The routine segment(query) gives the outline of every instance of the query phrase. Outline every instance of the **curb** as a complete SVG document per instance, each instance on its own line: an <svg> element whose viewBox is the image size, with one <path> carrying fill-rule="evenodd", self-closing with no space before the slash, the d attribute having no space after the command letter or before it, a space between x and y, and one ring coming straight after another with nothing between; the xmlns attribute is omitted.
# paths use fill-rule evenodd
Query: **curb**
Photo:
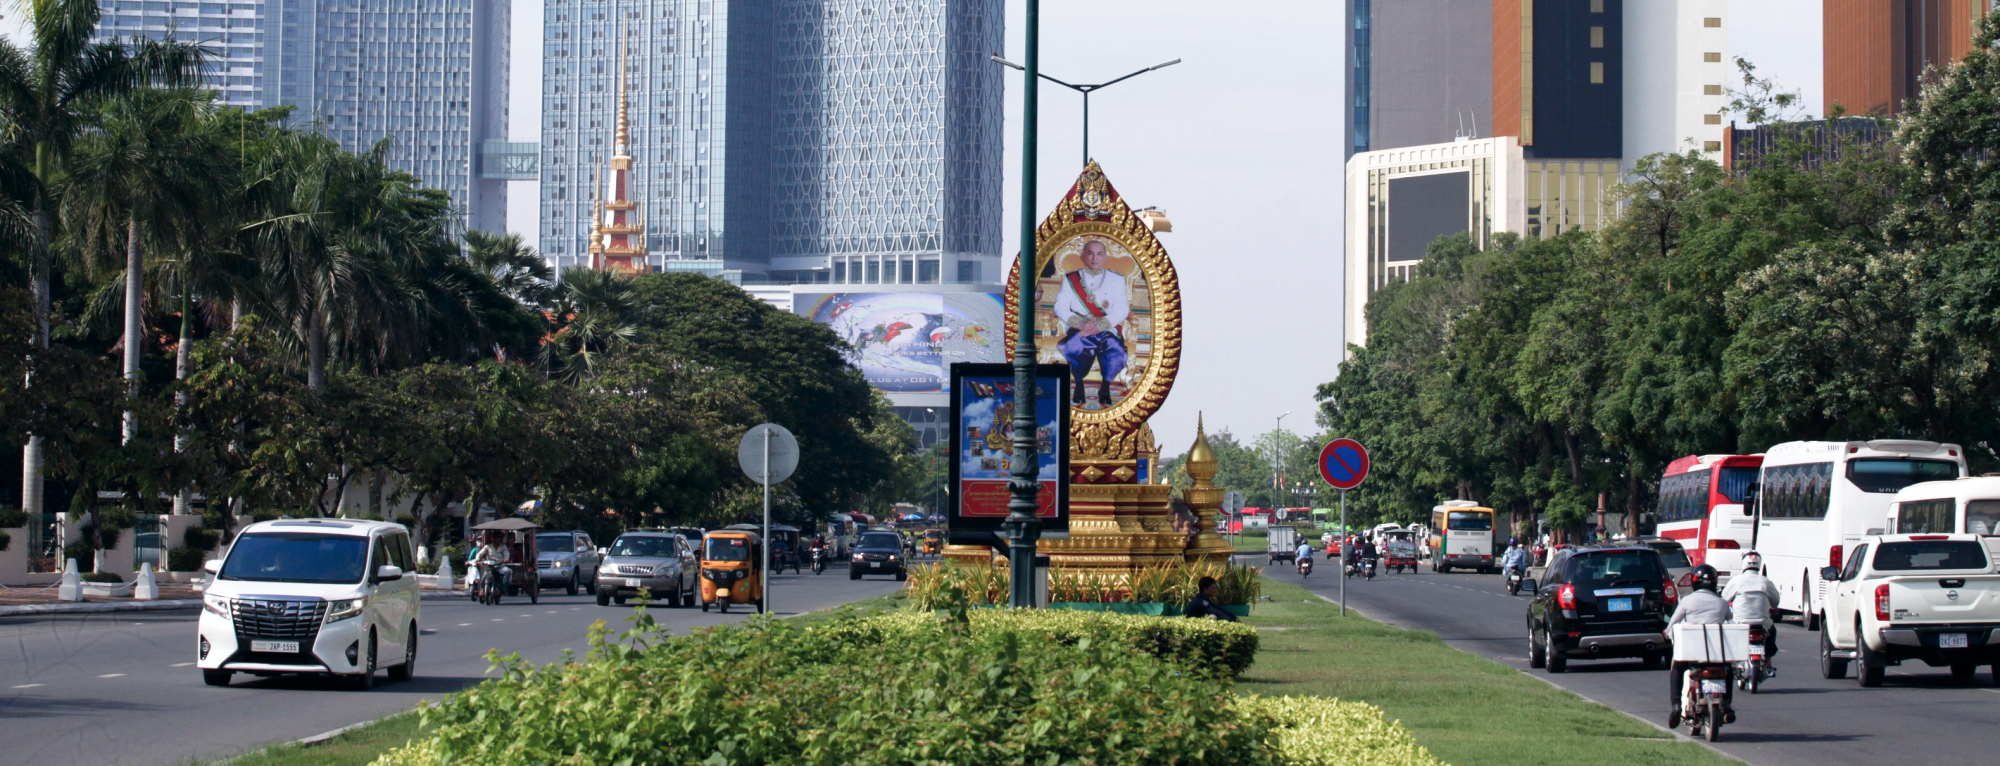
<svg viewBox="0 0 2000 766"><path fill-rule="evenodd" d="M198 599L182 599L178 600L162 600L113 603L76 603L0 606L0 617L34 615L89 614L124 612L158 611L199 608L203 603Z"/></svg>

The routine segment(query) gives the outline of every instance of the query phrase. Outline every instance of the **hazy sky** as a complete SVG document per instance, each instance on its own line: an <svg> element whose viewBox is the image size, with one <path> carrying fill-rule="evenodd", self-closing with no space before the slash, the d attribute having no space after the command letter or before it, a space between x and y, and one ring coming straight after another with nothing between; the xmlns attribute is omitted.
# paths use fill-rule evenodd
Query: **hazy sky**
<svg viewBox="0 0 2000 766"><path fill-rule="evenodd" d="M1275 417L1290 410L1286 428L1316 434L1314 390L1335 375L1340 356L1342 195L1339 109L1345 97L1339 0L1052 0L1042 3L1041 44L1043 70L1070 82L1098 82L1177 57L1185 62L1120 84L1093 96L1092 152L1134 207L1157 205L1171 214L1176 231L1162 236L1179 272L1184 304L1184 345L1178 384L1153 424L1165 454L1179 454L1192 440L1197 411L1205 412L1210 429L1228 428L1245 437L1271 428ZM1820 2L1816 0L1729 0L1730 53L1757 61L1761 72L1804 94L1809 115L1820 109ZM1042 91L1037 218L1066 191L1080 168L1081 97L1046 83ZM539 140L541 0L515 0L510 128L513 140ZM1005 218L1007 251L1017 250L1020 165L1020 74L1008 72ZM510 192L510 225L533 239L538 210L534 183L514 183ZM1006 57L1021 61L1024 2L1010 0ZM18 30L18 10L7 1L0 33Z"/></svg>

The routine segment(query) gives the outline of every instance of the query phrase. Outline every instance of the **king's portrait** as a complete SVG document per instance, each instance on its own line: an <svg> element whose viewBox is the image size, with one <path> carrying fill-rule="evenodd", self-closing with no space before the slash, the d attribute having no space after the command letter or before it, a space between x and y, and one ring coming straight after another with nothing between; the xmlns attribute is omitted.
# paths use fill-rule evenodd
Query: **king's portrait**
<svg viewBox="0 0 2000 766"><path fill-rule="evenodd" d="M1080 266L1065 273L1059 284L1053 311L1064 327L1057 348L1070 366L1073 379L1071 405L1083 406L1093 392L1097 407L1108 407L1114 400L1113 383L1125 369L1128 358L1125 325L1130 315L1130 287L1123 275L1107 267L1108 247L1103 240L1093 238L1085 241L1078 255ZM1085 390L1087 379L1094 366L1099 376L1095 392Z"/></svg>

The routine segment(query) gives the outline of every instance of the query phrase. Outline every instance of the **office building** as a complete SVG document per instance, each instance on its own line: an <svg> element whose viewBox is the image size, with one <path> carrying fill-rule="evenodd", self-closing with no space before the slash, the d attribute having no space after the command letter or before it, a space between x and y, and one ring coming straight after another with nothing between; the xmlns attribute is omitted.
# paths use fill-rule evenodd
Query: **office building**
<svg viewBox="0 0 2000 766"><path fill-rule="evenodd" d="M1824 101L1829 114L1837 106L1854 115L1891 115L1900 111L1904 102L1919 95L1926 69L1948 65L1967 55L1980 18L1994 10L1996 0L1825 0L1823 13Z"/></svg>
<svg viewBox="0 0 2000 766"><path fill-rule="evenodd" d="M1002 71L985 58L1002 44L1003 8L996 0L549 0L545 4L541 247L558 269L587 264L593 197L611 150L620 36L631 36L630 202L642 211L647 270L713 273L747 283L930 284L997 280L1000 248Z"/></svg>
<svg viewBox="0 0 2000 766"><path fill-rule="evenodd" d="M1624 34L1625 90L1623 125L1626 167L1634 160L1653 153L1698 151L1723 160L1725 121L1723 115L1729 101L1725 85L1735 81L1735 65L1727 59L1727 32L1724 22L1727 0L1676 0L1672 2L1629 2L1625 4Z"/></svg>
<svg viewBox="0 0 2000 766"><path fill-rule="evenodd" d="M510 3L505 0L234 0L227 2L193 2L185 0L102 0L102 38L166 37L201 43L215 55L208 80L223 102L251 110L292 104L298 127L314 127L349 151L367 151L386 138L388 164L450 194L468 228L504 230L507 179L520 177L504 163L509 70ZM491 163L482 162L481 147L492 149Z"/></svg>
<svg viewBox="0 0 2000 766"><path fill-rule="evenodd" d="M1346 0L1348 46L1347 75L1349 102L1344 110L1345 156L1367 151L1446 142L1462 136L1475 138L1492 135L1493 18L1492 0Z"/></svg>

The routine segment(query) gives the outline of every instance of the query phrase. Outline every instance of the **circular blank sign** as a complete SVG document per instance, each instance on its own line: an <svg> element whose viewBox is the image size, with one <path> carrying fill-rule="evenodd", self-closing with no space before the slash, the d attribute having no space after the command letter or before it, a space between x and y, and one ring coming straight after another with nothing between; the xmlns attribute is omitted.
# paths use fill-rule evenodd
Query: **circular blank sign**
<svg viewBox="0 0 2000 766"><path fill-rule="evenodd" d="M788 430L776 424L766 423L754 427L747 432L739 443L738 454L740 467L753 482L765 483L764 469L765 449L768 433L770 484L782 483L792 475L797 467L799 454L796 440Z"/></svg>

